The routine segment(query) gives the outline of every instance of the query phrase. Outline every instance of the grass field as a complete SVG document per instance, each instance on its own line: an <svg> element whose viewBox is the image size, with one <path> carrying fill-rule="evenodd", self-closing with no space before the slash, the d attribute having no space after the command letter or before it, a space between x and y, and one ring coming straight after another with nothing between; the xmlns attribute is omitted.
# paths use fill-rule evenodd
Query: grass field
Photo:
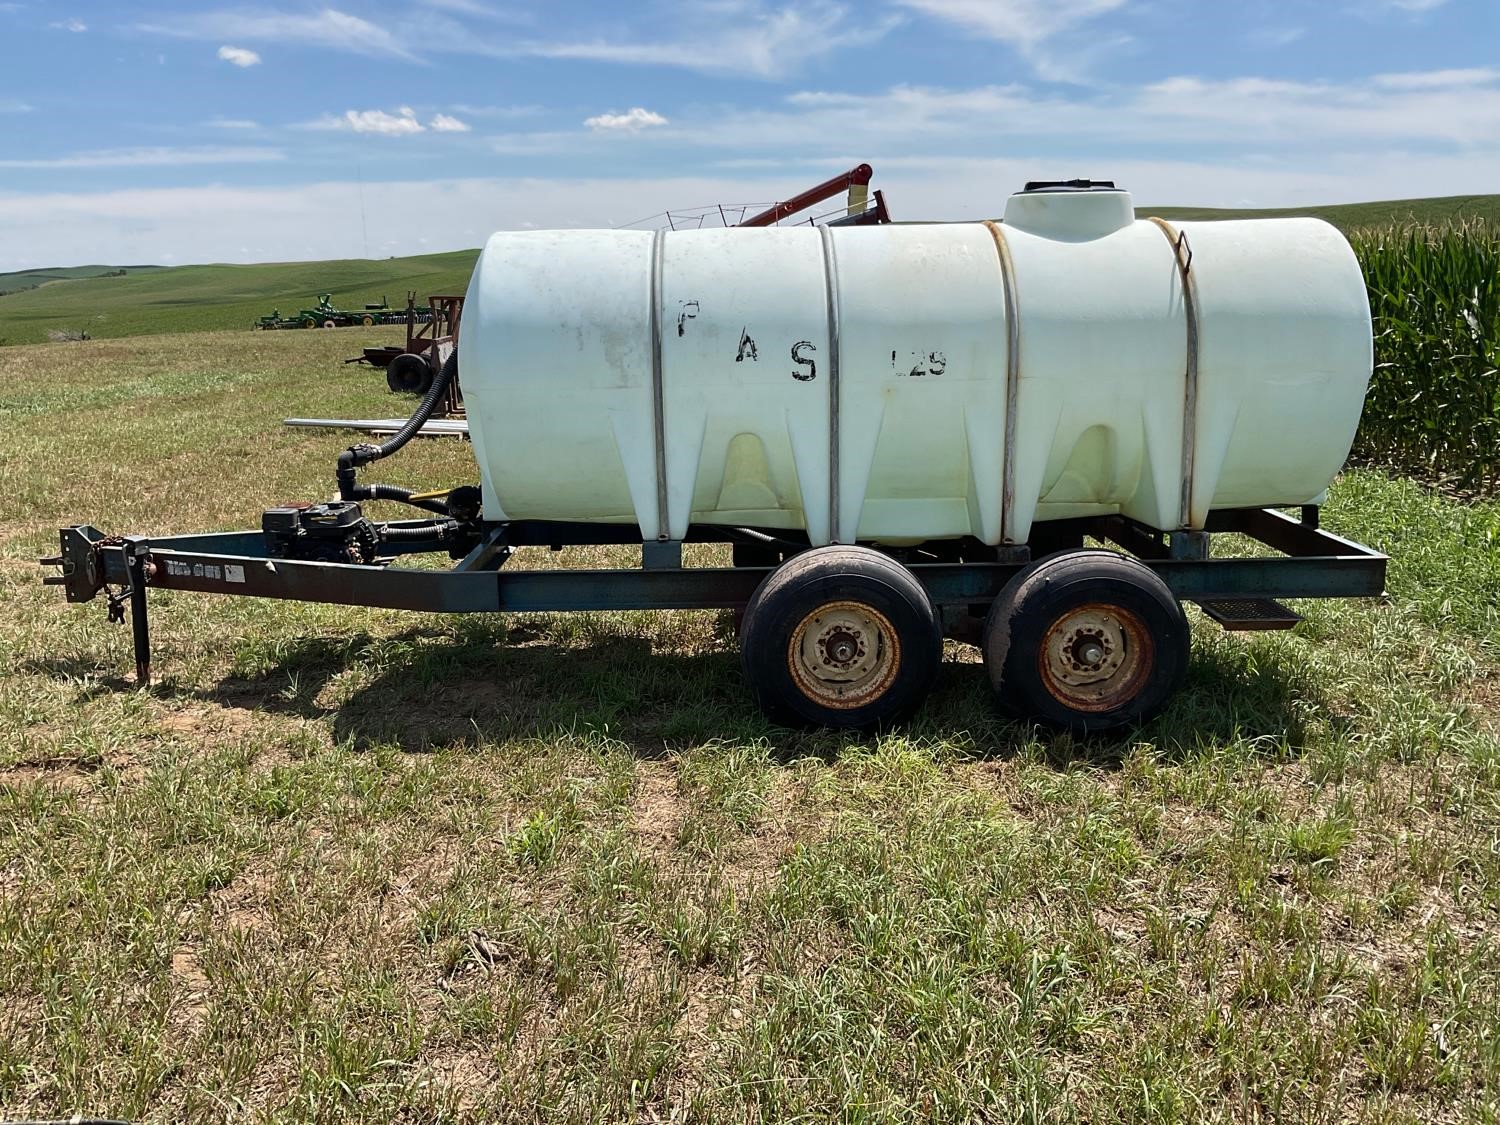
<svg viewBox="0 0 1500 1125"><path fill-rule="evenodd" d="M73 280L111 275L148 272L167 268L153 265L120 267L101 265L84 265L80 266L29 269L0 274L0 297L10 293L34 288L51 282Z"/></svg>
<svg viewBox="0 0 1500 1125"><path fill-rule="evenodd" d="M246 329L277 306L286 316L315 303L316 294L330 290L338 307L355 308L384 297L399 306L410 289L423 298L436 293L465 292L477 250L405 258L241 265L203 265L175 267L117 277L84 278L0 296L0 346L45 341L49 332L86 333L95 339L183 331ZM1438 225L1461 218L1487 218L1500 221L1500 194L1398 201L1267 211L1248 211L1144 207L1139 214L1199 220L1310 214L1322 217L1346 230L1411 221ZM0 275L0 295L8 288L7 279L18 275ZM35 274L66 275L68 270L38 270ZM74 271L98 271L109 267L76 267Z"/></svg>
<svg viewBox="0 0 1500 1125"><path fill-rule="evenodd" d="M315 305L318 292L332 292L337 307L354 308L386 298L396 307L403 307L407 290L415 290L422 301L432 294L465 292L477 252L473 250L398 259L185 266L117 277L100 277L54 283L0 297L0 345L46 341L49 331L85 332L94 339L159 333L238 329L249 330L256 320L279 306L284 316Z"/></svg>
<svg viewBox="0 0 1500 1125"><path fill-rule="evenodd" d="M337 364L375 332L198 334L0 351L0 488L7 499L0 534L0 1118L95 1113L167 1122L248 1115L274 1120L1496 1121L1500 1101L1500 504L1459 504L1371 471L1348 472L1333 489L1326 524L1393 553L1389 603L1304 603L1307 621L1291 634L1224 635L1196 615L1188 688L1162 719L1127 739L1081 744L998 721L974 650L951 645L934 699L906 731L879 739L789 733L765 725L749 703L726 622L707 613L462 618L157 593L156 688L129 690L129 632L39 586L34 557L53 550L57 525L86 518L108 531L171 532L253 525L266 505L327 494L340 437L282 430L286 413L393 412L378 376ZM391 462L387 480L436 486L470 478L467 446L424 443Z"/></svg>

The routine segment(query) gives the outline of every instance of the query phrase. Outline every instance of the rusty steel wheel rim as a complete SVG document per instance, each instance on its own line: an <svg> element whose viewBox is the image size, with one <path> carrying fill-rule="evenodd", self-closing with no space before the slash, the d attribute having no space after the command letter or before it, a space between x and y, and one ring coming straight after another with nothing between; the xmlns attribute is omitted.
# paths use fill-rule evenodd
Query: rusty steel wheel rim
<svg viewBox="0 0 1500 1125"><path fill-rule="evenodd" d="M884 614L861 602L846 600L826 604L806 615L792 632L787 649L788 669L802 694L822 705L839 710L852 710L875 700L887 691L898 673L901 661L900 643L895 628Z"/></svg>
<svg viewBox="0 0 1500 1125"><path fill-rule="evenodd" d="M1039 671L1050 695L1076 711L1099 713L1118 709L1134 699L1149 677L1154 663L1154 644L1142 619L1128 608L1104 603L1091 603L1062 613L1046 630L1038 654Z"/></svg>

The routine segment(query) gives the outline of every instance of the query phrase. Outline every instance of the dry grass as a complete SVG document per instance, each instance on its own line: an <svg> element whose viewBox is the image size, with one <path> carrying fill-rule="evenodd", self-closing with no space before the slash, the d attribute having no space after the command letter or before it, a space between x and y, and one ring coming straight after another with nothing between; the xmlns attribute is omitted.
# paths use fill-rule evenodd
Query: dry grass
<svg viewBox="0 0 1500 1125"><path fill-rule="evenodd" d="M162 1121L223 1118L404 1120L1494 1120L1500 1068L1500 751L1495 734L1497 507L1461 506L1365 471L1340 482L1326 521L1396 552L1390 605L1313 604L1294 634L1228 637L1197 621L1189 688L1164 718L1130 739L1083 745L1000 723L970 652L954 645L932 702L905 733L877 741L777 731L751 710L723 624L712 614L621 614L486 620L167 594L156 599L158 688L128 691L129 635L39 586L33 558L52 549L55 526L84 518L108 530L169 532L252 525L265 505L327 493L339 439L280 430L283 414L391 411L377 376L338 367L368 333L205 334L0 351L0 486L6 496L0 578L0 1116L100 1113ZM469 478L465 446L428 443L391 463L398 483L442 485Z"/></svg>

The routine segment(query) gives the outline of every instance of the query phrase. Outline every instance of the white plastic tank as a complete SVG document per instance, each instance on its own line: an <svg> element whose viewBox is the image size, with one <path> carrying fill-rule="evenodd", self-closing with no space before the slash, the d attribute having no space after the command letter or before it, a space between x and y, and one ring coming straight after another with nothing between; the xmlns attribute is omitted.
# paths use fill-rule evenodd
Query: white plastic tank
<svg viewBox="0 0 1500 1125"><path fill-rule="evenodd" d="M1026 191L1010 198L1003 222L651 232L590 230L495 233L473 273L461 323L461 376L488 517L637 523L645 539L684 537L690 522L806 529L811 542L909 542L971 535L989 544L1025 542L1034 521L1119 512L1162 530L1201 528L1211 508L1302 504L1318 499L1348 456L1372 367L1372 334L1364 280L1348 242L1332 227L1313 218L1180 224L1136 220L1128 192L1097 188Z"/></svg>

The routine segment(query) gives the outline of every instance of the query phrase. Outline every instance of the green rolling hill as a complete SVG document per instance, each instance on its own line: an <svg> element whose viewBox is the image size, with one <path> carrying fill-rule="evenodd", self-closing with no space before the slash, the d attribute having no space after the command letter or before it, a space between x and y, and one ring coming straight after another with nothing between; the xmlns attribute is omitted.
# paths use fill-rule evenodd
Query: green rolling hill
<svg viewBox="0 0 1500 1125"><path fill-rule="evenodd" d="M31 289L52 282L104 276L115 277L160 270L168 267L153 265L113 266L107 265L85 265L69 267L46 267L0 273L0 295Z"/></svg>
<svg viewBox="0 0 1500 1125"><path fill-rule="evenodd" d="M1393 222L1414 222L1435 225L1476 219L1500 223L1500 194L1416 199L1292 208L1243 210L1175 207L1137 207L1137 214L1143 217L1153 215L1173 220L1206 221L1229 219L1310 216L1321 218L1346 231L1388 225Z"/></svg>
<svg viewBox="0 0 1500 1125"><path fill-rule="evenodd" d="M335 305L355 308L384 298L401 307L408 290L415 290L422 302L431 294L464 292L478 251L472 250L405 258L240 265L199 265L162 268L120 276L99 276L57 281L0 297L0 344L44 342L49 331L85 332L96 338L187 331L246 328L278 306L285 315L315 303L318 292L332 292Z"/></svg>
<svg viewBox="0 0 1500 1125"><path fill-rule="evenodd" d="M422 299L437 293L462 293L466 288L478 250L389 259L166 267L142 266L89 266L29 270L0 275L0 291L20 289L0 295L0 345L47 341L49 331L84 332L97 338L170 332L249 328L257 318L279 307L285 315L313 303L319 292L332 292L335 305L357 308L385 297L398 307L411 289ZM1437 224L1474 219L1500 222L1500 194L1263 210L1143 207L1137 213L1186 221L1304 215L1319 216L1346 230L1410 221Z"/></svg>

